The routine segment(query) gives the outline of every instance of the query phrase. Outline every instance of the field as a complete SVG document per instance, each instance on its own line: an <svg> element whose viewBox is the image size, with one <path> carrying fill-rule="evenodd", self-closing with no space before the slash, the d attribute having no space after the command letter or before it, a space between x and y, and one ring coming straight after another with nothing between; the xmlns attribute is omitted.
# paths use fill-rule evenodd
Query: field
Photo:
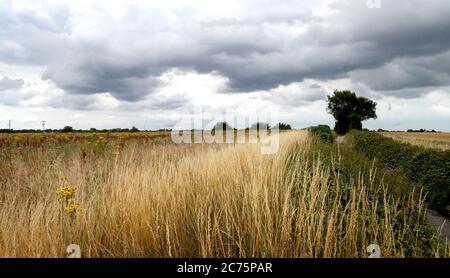
<svg viewBox="0 0 450 278"><path fill-rule="evenodd" d="M349 257L368 257L367 248L370 244L380 244L382 257L447 257L448 247L437 239L437 233L426 224L426 205L420 189L412 186L404 176L393 170L385 170L353 149L349 141L342 145L322 143L306 131L282 132L278 153L264 156L260 150L261 144L174 144L166 133L114 134L93 134L2 135L0 142L0 257L65 257L67 245L74 243L80 245L82 257Z"/></svg>
<svg viewBox="0 0 450 278"><path fill-rule="evenodd" d="M381 132L382 135L392 138L399 141L416 145L422 146L427 148L431 148L445 150L450 150L450 133L437 133L425 132L421 133L417 132Z"/></svg>

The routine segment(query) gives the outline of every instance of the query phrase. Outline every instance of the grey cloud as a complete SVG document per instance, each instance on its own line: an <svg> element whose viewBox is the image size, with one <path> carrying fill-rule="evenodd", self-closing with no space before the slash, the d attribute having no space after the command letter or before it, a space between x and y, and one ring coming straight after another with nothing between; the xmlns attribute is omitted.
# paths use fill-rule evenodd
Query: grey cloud
<svg viewBox="0 0 450 278"><path fill-rule="evenodd" d="M393 90L382 91L379 96L378 99L382 98L384 96L390 96L395 97L401 99L413 99L422 97L426 95L432 91L436 87L422 87L418 88L405 88ZM450 91L446 91L450 93Z"/></svg>
<svg viewBox="0 0 450 278"><path fill-rule="evenodd" d="M363 82L373 89L383 91L401 90L409 88L421 88L448 84L448 60L432 60L450 50L450 2L443 0L425 2L417 0L383 1L381 9L369 9L364 1L352 0L333 4L334 13L325 17L313 14L306 1L290 1L283 3L268 0L263 3L250 1L242 4L246 12L241 16L206 19L198 18L194 8L176 10L171 17L152 8L128 8L121 19L114 18L106 12L100 12L101 21L79 26L69 8L45 5L49 11L46 17L27 11L15 13L7 2L3 3L0 10L0 24L7 27L0 29L0 61L11 63L34 63L47 67L42 78L52 81L68 93L85 95L108 92L118 99L129 101L137 101L152 93L160 83L158 77L171 68L189 69L202 73L216 72L227 77L229 81L227 91L249 92L257 90L268 90L279 86L301 81L307 78L325 80L349 77L356 82ZM300 32L285 31L298 29L304 30Z"/></svg>
<svg viewBox="0 0 450 278"><path fill-rule="evenodd" d="M307 106L314 102L315 101L323 100L326 96L326 92L323 91L321 92L313 95L303 96L295 94L287 96L275 96L269 99L273 102L280 105L285 106L296 107Z"/></svg>
<svg viewBox="0 0 450 278"><path fill-rule="evenodd" d="M97 65L91 65L87 64L82 71L70 68L65 69L58 66L48 68L41 77L45 80L52 80L55 84L69 93L89 95L90 94L110 92L115 97L122 100L133 101L137 100L150 93L151 90L159 84L159 80L155 77L151 76L142 76L139 68L131 68L127 69L117 66L110 66L100 67ZM118 70L122 68L123 71Z"/></svg>
<svg viewBox="0 0 450 278"><path fill-rule="evenodd" d="M260 53L237 58L231 55L220 56L216 58L214 67L231 79L230 90L250 91L271 88L281 84L288 84L295 81L301 81L305 78L313 78L326 80L346 77L350 71L365 69L377 69L397 58L406 57L427 57L450 50L450 3L445 1L436 1L424 3L420 1L397 1L383 2L383 9L368 9L364 1L349 1L347 5L342 5L335 7L338 12L336 16L324 21L317 20L309 22L308 31L305 35L287 42L287 46L266 54ZM416 84L397 83L392 82L392 88L405 86L422 87L434 85L438 86L442 84L442 76L446 73L444 68L439 72L441 77L428 78L426 83L415 80ZM414 75L426 75L422 80L431 76L429 71L427 75L424 69L410 68L410 71L416 71Z"/></svg>
<svg viewBox="0 0 450 278"><path fill-rule="evenodd" d="M0 61L15 64L27 64L40 65L61 57L62 50L67 47L67 39L70 32L70 28L68 24L68 10L63 6L57 6L45 5L46 9L44 14L25 9L19 11L13 10L11 1L0 1L0 31Z"/></svg>
<svg viewBox="0 0 450 278"><path fill-rule="evenodd" d="M285 106L291 106L295 107L308 105L316 101L320 101L325 99L328 93L324 90L317 84L307 85L303 83L296 83L296 84L289 85L293 87L280 87L271 91L267 93L263 94L262 99L271 101L274 103Z"/></svg>
<svg viewBox="0 0 450 278"><path fill-rule="evenodd" d="M421 88L446 86L450 86L450 51L438 55L414 58L408 57L398 58L378 68L373 69L359 70L350 73L352 80L362 81L373 89L390 94L386 91L406 91L410 92L404 97L417 97L424 93Z"/></svg>
<svg viewBox="0 0 450 278"><path fill-rule="evenodd" d="M173 111L178 109L185 108L191 104L190 99L183 93L179 93L175 95L170 96L159 93L157 94L153 94L137 102L122 102L120 109L125 110L131 110L152 111L156 110L169 111Z"/></svg>
<svg viewBox="0 0 450 278"><path fill-rule="evenodd" d="M92 97L91 96L79 95L75 95L65 94L65 95L53 98L49 101L47 101L45 105L54 108L64 108L82 111L98 110L100 109L93 109L92 105L93 101Z"/></svg>
<svg viewBox="0 0 450 278"><path fill-rule="evenodd" d="M168 98L164 99L156 100L150 102L148 106L152 109L165 110L173 110L178 109L184 107L189 103L189 99L185 98Z"/></svg>
<svg viewBox="0 0 450 278"><path fill-rule="evenodd" d="M8 77L2 77L4 78L0 79L0 91L8 90L13 89L18 89L22 88L24 84L24 80L22 79L11 79Z"/></svg>

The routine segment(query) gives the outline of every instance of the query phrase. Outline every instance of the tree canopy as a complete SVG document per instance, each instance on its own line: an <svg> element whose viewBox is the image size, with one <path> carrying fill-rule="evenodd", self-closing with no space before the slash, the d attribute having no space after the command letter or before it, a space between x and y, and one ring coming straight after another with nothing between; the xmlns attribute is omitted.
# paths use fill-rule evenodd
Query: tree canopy
<svg viewBox="0 0 450 278"><path fill-rule="evenodd" d="M74 131L73 127L69 126L63 126L65 127L60 130L63 132L74 132Z"/></svg>
<svg viewBox="0 0 450 278"><path fill-rule="evenodd" d="M335 131L340 135L346 134L350 129L362 129L362 121L370 119L377 119L376 110L377 103L365 97L359 97L353 92L347 90L343 91L339 91L335 90L332 96L328 96L327 99L328 103L327 110L336 120Z"/></svg>

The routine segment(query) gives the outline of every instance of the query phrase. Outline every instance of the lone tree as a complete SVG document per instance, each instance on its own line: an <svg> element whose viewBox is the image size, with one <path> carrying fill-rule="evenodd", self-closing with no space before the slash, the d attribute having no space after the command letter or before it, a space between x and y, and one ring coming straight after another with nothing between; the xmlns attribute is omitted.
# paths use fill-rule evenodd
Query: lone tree
<svg viewBox="0 0 450 278"><path fill-rule="evenodd" d="M333 115L336 120L335 130L339 135L343 135L352 129L362 130L362 121L370 119L377 119L376 108L377 103L364 97L359 97L354 93L347 90L345 91L336 91L332 95L327 97L328 104L327 108L327 112Z"/></svg>

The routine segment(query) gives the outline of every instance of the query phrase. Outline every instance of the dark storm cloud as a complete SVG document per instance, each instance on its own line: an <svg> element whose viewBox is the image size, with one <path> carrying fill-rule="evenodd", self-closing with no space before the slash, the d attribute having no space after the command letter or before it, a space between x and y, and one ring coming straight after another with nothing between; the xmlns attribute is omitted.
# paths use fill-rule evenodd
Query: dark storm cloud
<svg viewBox="0 0 450 278"><path fill-rule="evenodd" d="M4 78L0 79L0 91L8 90L13 89L20 89L24 84L24 83L23 79L11 79L8 77L2 77Z"/></svg>
<svg viewBox="0 0 450 278"><path fill-rule="evenodd" d="M212 19L197 17L196 8L179 9L169 16L153 8L129 7L121 18L113 17L99 7L97 17L77 19L68 8L44 5L47 14L43 15L32 11L13 11L9 1L1 4L0 15L0 61L7 63L22 63L40 64L46 68L42 78L53 82L68 93L86 95L108 92L118 99L132 101L142 99L160 85L158 77L171 68L194 70L201 73L217 72L229 79L227 91L249 92L259 90L267 90L309 78L323 80L349 77L355 82L362 82L374 90L404 92L395 96L410 97L408 88L421 88L448 85L450 38L450 1L440 0L426 2L417 0L383 1L381 9L368 9L365 0L340 1L332 5L333 12L324 16L314 14L304 1L291 1L281 4L277 1L249 2L255 5L244 5L246 12L239 16L225 16Z"/></svg>
<svg viewBox="0 0 450 278"><path fill-rule="evenodd" d="M420 88L450 86L450 52L446 52L438 55L414 58L408 57L398 58L378 68L372 69L353 71L350 75L353 80L360 80L375 90L384 91L385 94L398 94L399 91L408 92L404 97L418 97L424 93Z"/></svg>
<svg viewBox="0 0 450 278"><path fill-rule="evenodd" d="M444 1L423 2L419 1L383 1L382 9L368 9L364 1L350 1L346 4L335 5L336 14L323 20L313 20L309 22L306 34L287 40L287 47L281 47L269 53L238 56L227 53L215 56L213 68L230 78L230 90L252 91L266 89L309 78L326 80L347 77L351 71L375 69L381 71L385 65L399 58L412 58L421 57L424 64L435 55L450 50L450 2ZM405 62L400 65L412 77L407 80L392 80L387 86L383 79L370 80L367 85L377 90L389 90L403 88L419 88L446 84L446 79L442 75L447 73L444 68L437 72ZM435 63L427 62L435 68L447 64L445 59ZM368 81L356 74L350 76L355 81ZM260 37L258 41L267 41Z"/></svg>
<svg viewBox="0 0 450 278"><path fill-rule="evenodd" d="M316 101L320 101L326 98L327 92L323 90L313 90L306 94L302 93L303 94L296 94L291 96L293 97L289 98L285 98L284 103L285 105L294 106L299 106Z"/></svg>
<svg viewBox="0 0 450 278"><path fill-rule="evenodd" d="M138 66L127 67L119 64L110 64L98 63L96 62L83 64L82 70L76 66L76 68L67 67L56 65L49 66L42 76L43 80L52 80L55 84L69 93L76 94L87 95L99 93L111 92L114 97L122 100L133 101L137 100L150 93L151 89L159 84L159 80L155 77L148 75L148 71L146 67L142 68Z"/></svg>

